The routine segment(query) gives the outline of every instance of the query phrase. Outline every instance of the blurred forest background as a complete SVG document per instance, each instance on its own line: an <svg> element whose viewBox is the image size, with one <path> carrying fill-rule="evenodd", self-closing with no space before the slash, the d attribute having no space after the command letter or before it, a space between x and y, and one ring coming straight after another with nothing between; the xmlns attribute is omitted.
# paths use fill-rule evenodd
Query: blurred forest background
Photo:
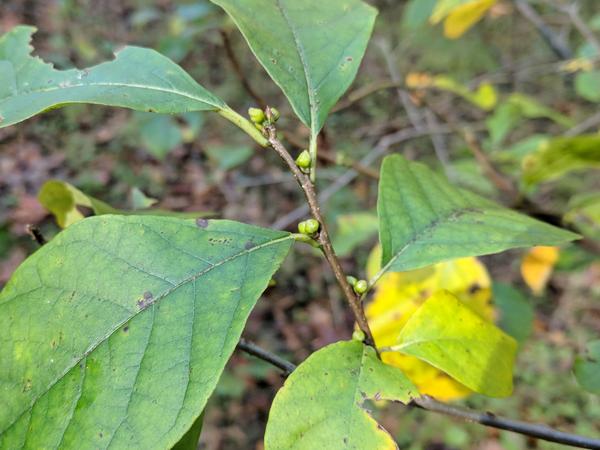
<svg viewBox="0 0 600 450"><path fill-rule="evenodd" d="M597 169L600 156L600 96L600 0L493 1L480 20L458 37L444 20L431 20L437 0L372 0L380 10L373 38L355 83L327 123L320 148L319 186L347 272L364 276L369 254L376 241L375 205L380 157L394 151L427 162L455 183L555 224L561 223L585 234L586 238L554 255L528 256L534 260L533 281L522 279L524 250L481 258L494 281L494 302L505 329L514 330L521 343L513 397L499 401L472 394L457 403L590 436L600 436L600 396L582 391L573 374L573 363L588 342L600 338L600 180ZM57 178L121 210L154 208L208 215L292 230L306 216L296 184L274 155L258 148L235 127L210 114L166 116L93 106L70 106L0 131L0 288L36 245L27 234L26 225L36 225L48 239L61 230L37 196L46 181ZM241 113L251 106L275 105L283 114L279 124L292 148L301 149L308 133L294 117L284 97L261 68L231 21L206 0L0 0L0 32L22 23L36 25L35 52L58 68L87 67L108 59L123 44L151 47L170 57ZM309 248L297 247L249 319L244 336L297 363L327 343L348 338L353 327L329 269ZM283 379L277 371L264 363L236 351L206 410L201 449L260 449L270 404ZM403 449L552 449L558 446L400 406L376 406L374 412ZM559 146L558 155L576 147L582 158L554 161L556 167L528 180L522 172L540 146ZM542 272L553 271L548 281Z"/></svg>

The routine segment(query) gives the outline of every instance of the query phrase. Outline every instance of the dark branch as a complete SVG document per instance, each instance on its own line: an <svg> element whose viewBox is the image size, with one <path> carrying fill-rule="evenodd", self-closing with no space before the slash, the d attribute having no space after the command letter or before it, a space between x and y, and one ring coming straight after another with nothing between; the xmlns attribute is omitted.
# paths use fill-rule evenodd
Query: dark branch
<svg viewBox="0 0 600 450"><path fill-rule="evenodd" d="M296 365L258 346L257 345L242 338L239 342L237 346L239 349L268 363L280 369L287 378L296 367Z"/></svg>
<svg viewBox="0 0 600 450"><path fill-rule="evenodd" d="M548 441L581 448L594 449L600 449L600 440L576 435L559 431L543 425L527 423L513 420L497 416L489 412L482 413L475 411L454 407L437 401L431 397L423 396L413 401L414 404L425 410L439 413L477 423L490 427L509 431Z"/></svg>
<svg viewBox="0 0 600 450"><path fill-rule="evenodd" d="M546 426L513 420L501 417L489 412L481 413L476 411L455 407L438 401L428 396L423 396L413 400L411 404L428 411L438 413L476 423L489 427L509 431L543 440L585 449L600 450L600 440L559 431ZM272 353L242 339L238 345L240 349L269 363L280 369L284 372L284 376L288 376L296 369L296 365Z"/></svg>

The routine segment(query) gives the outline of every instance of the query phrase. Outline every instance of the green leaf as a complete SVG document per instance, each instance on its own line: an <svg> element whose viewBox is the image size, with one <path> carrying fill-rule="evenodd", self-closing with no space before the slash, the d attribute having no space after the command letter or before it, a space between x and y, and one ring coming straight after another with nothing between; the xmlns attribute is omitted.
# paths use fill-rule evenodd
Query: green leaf
<svg viewBox="0 0 600 450"><path fill-rule="evenodd" d="M568 128L574 126L575 122L569 117L539 102L535 99L524 94L518 93L512 93L507 101L510 104L516 106L519 110L521 115L526 118L533 119L545 118L553 121L558 124Z"/></svg>
<svg viewBox="0 0 600 450"><path fill-rule="evenodd" d="M591 102L600 102L600 73L599 69L594 71L578 73L575 79L575 86L577 94L583 98Z"/></svg>
<svg viewBox="0 0 600 450"><path fill-rule="evenodd" d="M428 20L438 0L409 0L404 8L402 16L402 26L409 30L415 30L427 24Z"/></svg>
<svg viewBox="0 0 600 450"><path fill-rule="evenodd" d="M137 47L126 47L116 53L116 59L84 70L73 69L61 71L31 54L30 39L36 28L28 26L18 26L0 37L0 128L20 122L46 110L74 103L88 103L122 107L142 111L162 113L179 113L208 110L215 111L241 128L262 145L266 145L266 139L247 121L232 110L220 99L201 86L177 64L154 50Z"/></svg>
<svg viewBox="0 0 600 450"><path fill-rule="evenodd" d="M569 200L568 209L563 218L565 222L574 224L581 233L594 239L600 240L600 193L596 192L579 194Z"/></svg>
<svg viewBox="0 0 600 450"><path fill-rule="evenodd" d="M137 113L135 119L135 125L140 136L143 146L156 158L162 160L173 150L183 142L183 136L182 131L172 116L160 114L144 113Z"/></svg>
<svg viewBox="0 0 600 450"><path fill-rule="evenodd" d="M555 179L571 171L594 168L600 168L600 135L580 135L582 136L556 138L548 141L536 152L523 159L523 181L530 185Z"/></svg>
<svg viewBox="0 0 600 450"><path fill-rule="evenodd" d="M158 200L154 198L148 196L139 188L134 186L131 190L131 203L132 209L137 210L149 208L158 202Z"/></svg>
<svg viewBox="0 0 600 450"><path fill-rule="evenodd" d="M38 201L55 216L57 223L61 228L65 228L81 220L86 216L77 208L82 207L90 208L95 215L115 214L122 215L145 215L168 216L183 218L189 218L203 216L204 218L213 214L205 212L176 212L158 209L150 209L129 211L114 208L108 204L84 193L69 183L58 180L49 180L43 185L38 194ZM139 202L144 201L138 196L143 194L138 190L139 194L133 193L135 201Z"/></svg>
<svg viewBox="0 0 600 450"><path fill-rule="evenodd" d="M538 221L500 206L484 198L453 186L446 179L432 171L422 164L408 161L399 154L386 157L382 166L379 188L378 211L380 223L380 239L382 246L382 271L405 271L419 268L442 261L461 257L491 254L514 248L541 245L559 245L577 238L577 235Z"/></svg>
<svg viewBox="0 0 600 450"><path fill-rule="evenodd" d="M483 319L448 291L438 291L427 300L411 317L402 329L397 344L391 349L421 359L443 371L474 391L493 397L505 397L512 393L512 373L517 346L516 341L489 322Z"/></svg>
<svg viewBox="0 0 600 450"><path fill-rule="evenodd" d="M590 342L587 346L585 356L578 356L575 361L574 368L575 377L582 388L589 392L600 395L600 340Z"/></svg>
<svg viewBox="0 0 600 450"><path fill-rule="evenodd" d="M354 79L372 31L377 11L361 0L255 0L251 2L244 0L211 0L222 7L238 26L257 58L272 78L284 92L298 116L310 129L313 137L320 131L330 110L347 89Z"/></svg>
<svg viewBox="0 0 600 450"><path fill-rule="evenodd" d="M319 448L330 450L341 449L386 449L397 448L388 433L372 419L363 406L364 400L391 400L406 403L418 395L415 387L398 368L384 364L377 357L373 349L356 340L332 344L314 353L295 370L275 397L270 413L265 434L265 450L302 449L311 450Z"/></svg>
<svg viewBox="0 0 600 450"><path fill-rule="evenodd" d="M489 131L492 145L496 146L502 143L506 137L516 126L522 119L521 113L518 106L505 102L499 105L491 116L486 119L486 125Z"/></svg>
<svg viewBox="0 0 600 450"><path fill-rule="evenodd" d="M204 411L203 411L194 422L188 431L184 435L172 448L172 450L197 450L201 432L203 427Z"/></svg>
<svg viewBox="0 0 600 450"><path fill-rule="evenodd" d="M489 130L492 143L494 146L501 144L505 137L524 119L548 119L564 127L572 127L575 123L570 117L566 116L526 95L518 93L512 93L508 99L497 107L492 115L486 120L486 124Z"/></svg>
<svg viewBox="0 0 600 450"><path fill-rule="evenodd" d="M0 38L0 114L3 118L0 127L4 127L17 123L45 110L71 103L89 103L125 107L137 110L167 113L208 110L218 110L226 108L225 103L198 84L184 71L169 59L152 50L136 47L125 47L116 54L116 59L85 70L75 69L60 71L36 57L30 55L32 48L29 43L36 28L27 26L17 26Z"/></svg>
<svg viewBox="0 0 600 450"><path fill-rule="evenodd" d="M338 255L344 257L350 255L355 248L377 235L378 227L378 221L377 217L374 213L367 212L363 213L354 213L337 216L337 228L336 232L333 236L333 247Z"/></svg>
<svg viewBox="0 0 600 450"><path fill-rule="evenodd" d="M237 342L250 312L294 242L289 234L228 221L189 220L161 217L120 216L101 216L83 220L68 228L26 260L17 270L0 295L0 328L3 332L0 354L0 448L125 448L163 449L172 446L191 426L202 410Z"/></svg>
<svg viewBox="0 0 600 450"><path fill-rule="evenodd" d="M77 206L82 206L90 208L97 215L118 213L118 210L99 200L85 194L81 191L70 184L59 180L48 180L41 188L38 194L38 199L40 203L54 215L58 224L61 228L65 228L83 219L84 215L77 209Z"/></svg>
<svg viewBox="0 0 600 450"><path fill-rule="evenodd" d="M534 314L534 308L522 292L509 285L501 283L493 283L493 302L498 311L499 315L497 322L500 328L519 342L522 343L530 336L533 326Z"/></svg>
<svg viewBox="0 0 600 450"><path fill-rule="evenodd" d="M217 167L223 171L227 171L235 168L245 163L254 153L252 148L248 146L233 146L229 145L221 146L208 145L204 150L210 159L214 162Z"/></svg>

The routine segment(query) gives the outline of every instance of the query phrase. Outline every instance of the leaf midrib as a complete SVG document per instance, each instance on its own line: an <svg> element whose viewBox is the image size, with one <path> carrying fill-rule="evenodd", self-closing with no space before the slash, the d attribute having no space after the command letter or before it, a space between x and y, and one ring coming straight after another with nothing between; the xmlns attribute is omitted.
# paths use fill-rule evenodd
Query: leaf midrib
<svg viewBox="0 0 600 450"><path fill-rule="evenodd" d="M1 434L5 433L20 420L23 415L32 409L40 398L46 394L59 382L75 367L92 353L102 344L108 340L114 333L127 323L139 315L150 309L150 307L133 312L130 317L117 323L115 327L93 344L71 365L54 380L47 388L31 401L30 405L17 416L14 421L7 425L0 433ZM245 249L218 262L197 273L192 275L171 287L157 296L150 306L153 308L157 304L163 299L181 287L196 280L214 269L222 266L236 259L241 256L247 255L255 251L289 240L293 240L293 236L289 235L263 243L250 249Z"/></svg>
<svg viewBox="0 0 600 450"><path fill-rule="evenodd" d="M67 86L59 86L22 91L15 95L4 98L0 103L0 106L7 101L21 95L26 95L51 92L62 90L67 90L75 88L92 87L124 87L155 91L176 95L195 101L212 106L217 110L223 109L223 105L219 105L196 96L176 89L163 88L155 86L151 86L133 83L94 82L93 83L81 84L70 84ZM78 103L76 102L70 101L67 103Z"/></svg>
<svg viewBox="0 0 600 450"><path fill-rule="evenodd" d="M309 75L308 70L309 66L306 59L305 51L298 37L297 32L290 20L283 5L281 4L281 0L276 0L276 5L288 27L292 35L295 45L302 67L303 72L305 79L309 101L310 124L311 132L313 135L317 133L317 123L318 111L316 105L316 98L315 100L316 91Z"/></svg>

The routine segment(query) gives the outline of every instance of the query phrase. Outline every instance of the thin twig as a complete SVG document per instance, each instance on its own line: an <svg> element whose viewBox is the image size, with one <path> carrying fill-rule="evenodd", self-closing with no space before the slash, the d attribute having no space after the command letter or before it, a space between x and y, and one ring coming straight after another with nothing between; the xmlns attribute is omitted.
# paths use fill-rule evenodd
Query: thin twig
<svg viewBox="0 0 600 450"><path fill-rule="evenodd" d="M241 338L237 345L239 349L268 363L278 368L282 371L284 376L289 376L296 367L296 365L282 358L277 355L266 350L253 343Z"/></svg>
<svg viewBox="0 0 600 450"><path fill-rule="evenodd" d="M515 5L521 14L533 25L555 54L558 57L563 60L570 59L573 57L573 53L566 43L550 28L545 24L543 20L534 8L529 3L527 0L514 0Z"/></svg>
<svg viewBox="0 0 600 450"><path fill-rule="evenodd" d="M482 413L477 411L452 406L438 401L428 396L423 396L413 400L410 405L414 405L427 411L438 413L476 423L489 427L513 432L551 442L558 443L575 447L596 450L600 450L600 440L563 432L551 428L547 426L518 421L501 417L489 412ZM268 351L261 348L242 339L238 345L240 349L269 363L282 370L285 376L289 376L298 366Z"/></svg>
<svg viewBox="0 0 600 450"><path fill-rule="evenodd" d="M314 218L319 222L320 228L317 240L320 245L325 257L332 269L337 281L341 288L347 301L352 310L359 328L364 332L366 336L365 343L374 347L374 342L360 299L348 282L344 272L332 246L325 221L321 213L318 199L314 185L308 176L301 171L288 151L277 137L276 129L272 124L265 127L270 145L284 161L294 176L305 195L310 211Z"/></svg>
<svg viewBox="0 0 600 450"><path fill-rule="evenodd" d="M413 403L419 407L425 410L463 419L467 421L481 424L490 427L509 431L548 441L580 448L593 449L600 449L600 440L576 435L559 431L544 425L535 424L513 420L497 416L489 412L482 413L477 411L454 407L444 403L439 402L432 398L427 396L423 396L414 400Z"/></svg>
<svg viewBox="0 0 600 450"><path fill-rule="evenodd" d="M318 159L334 164L354 169L357 172L370 178L375 180L379 180L379 173L374 169L370 167L364 165L357 161L342 154L334 155L324 151L322 151L317 154Z"/></svg>
<svg viewBox="0 0 600 450"><path fill-rule="evenodd" d="M600 53L600 42L593 32L581 18L579 11L579 4L574 2L564 6L559 6L559 8L567 14L573 24L590 45L594 48L597 53Z"/></svg>
<svg viewBox="0 0 600 450"><path fill-rule="evenodd" d="M332 109L332 113L338 112L347 108L378 91L383 90L402 87L404 83L400 81L401 82L390 80L382 80L380 81L376 81L357 89L349 94Z"/></svg>
<svg viewBox="0 0 600 450"><path fill-rule="evenodd" d="M432 134L431 138L436 156L442 165L444 172L448 179L454 181L456 178L456 174L452 166L447 145L446 144L446 139L440 134ZM440 126L435 115L432 110L428 108L424 108L424 116L428 128L436 128Z"/></svg>
<svg viewBox="0 0 600 450"><path fill-rule="evenodd" d="M475 135L472 131L465 129L463 135L467 146L481 167L485 174L494 184L498 189L508 195L513 202L518 196L518 192L513 183L509 178L504 176L494 165L482 149L480 144Z"/></svg>
<svg viewBox="0 0 600 450"><path fill-rule="evenodd" d="M595 127L600 126L600 111L579 123L575 126L564 133L564 136L576 136L580 134L584 133Z"/></svg>
<svg viewBox="0 0 600 450"><path fill-rule="evenodd" d="M229 36L225 30L220 30L220 32L227 55L236 74L246 92L254 99L258 106L263 110L266 106L266 102L262 98L251 86L234 52Z"/></svg>

